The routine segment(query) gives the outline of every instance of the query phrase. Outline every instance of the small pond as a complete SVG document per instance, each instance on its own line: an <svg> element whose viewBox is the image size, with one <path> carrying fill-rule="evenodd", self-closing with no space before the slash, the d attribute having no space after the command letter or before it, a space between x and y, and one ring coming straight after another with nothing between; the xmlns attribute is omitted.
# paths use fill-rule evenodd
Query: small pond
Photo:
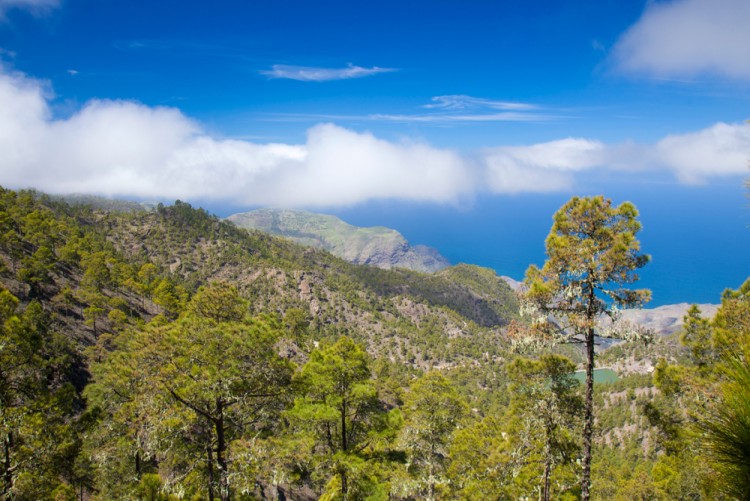
<svg viewBox="0 0 750 501"><path fill-rule="evenodd" d="M614 370L607 368L602 368L598 369L594 369L594 383L603 383L607 384L616 382L619 378L618 374ZM583 384L585 381L585 371L581 370L575 372L574 377L578 380Z"/></svg>

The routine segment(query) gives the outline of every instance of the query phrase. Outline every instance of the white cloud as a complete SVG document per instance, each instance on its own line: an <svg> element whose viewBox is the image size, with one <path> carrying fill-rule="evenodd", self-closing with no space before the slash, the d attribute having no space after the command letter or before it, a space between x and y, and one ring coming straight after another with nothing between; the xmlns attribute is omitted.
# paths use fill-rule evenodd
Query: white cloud
<svg viewBox="0 0 750 501"><path fill-rule="evenodd" d="M395 69L378 67L366 68L349 64L343 68L329 68L286 65L277 64L272 66L271 70L266 70L259 72L271 78L289 79L301 81L313 81L318 82L359 78L384 73L397 71Z"/></svg>
<svg viewBox="0 0 750 501"><path fill-rule="evenodd" d="M569 138L560 140L527 146L518 146L487 149L484 153L484 159L487 169L487 179L490 190L497 193L540 192L551 192L569 188L574 184L575 172L603 165L606 149L605 145L599 142L581 138Z"/></svg>
<svg viewBox="0 0 750 501"><path fill-rule="evenodd" d="M750 129L747 125L718 123L711 127L695 132L678 135L670 135L658 142L655 148L655 156L684 183L701 183L714 176L746 175L748 171L748 160L750 160Z"/></svg>
<svg viewBox="0 0 750 501"><path fill-rule="evenodd" d="M7 12L14 8L27 10L36 15L41 15L58 6L61 0L0 0L0 19L4 19L6 12Z"/></svg>
<svg viewBox="0 0 750 501"><path fill-rule="evenodd" d="M636 144L631 142L609 145L590 139L572 138L526 146L517 146L488 149L483 152L483 162L486 167L488 185L491 191L498 193L517 192L544 192L557 191L574 187L577 175L592 169L601 169L636 172L643 174L652 171L669 171L683 184L701 184L717 177L746 176L748 172L748 161L750 157L750 127L745 124L718 123L700 131L667 136L655 144Z"/></svg>
<svg viewBox="0 0 750 501"><path fill-rule="evenodd" d="M198 125L174 108L153 108L132 102L93 100L68 119L53 120L41 83L23 76L0 73L0 176L0 183L14 187L33 187L53 193L90 192L111 195L176 198L207 198L229 200L237 203L279 205L330 205L351 204L377 198L394 198L438 202L455 201L474 190L467 161L454 152L419 143L393 143L379 139L368 133L357 133L328 123L312 127L305 145L259 144L247 141L215 139L205 134Z"/></svg>
<svg viewBox="0 0 750 501"><path fill-rule="evenodd" d="M450 204L482 192L497 193L542 192L573 188L578 177L593 169L669 170L682 182L702 182L718 176L744 176L747 172L747 154L750 149L750 130L747 125L720 123L700 131L669 136L651 146L628 143L609 145L588 138L570 138L525 146L506 146L465 154L419 142L393 142L331 124L320 124L310 128L303 144L264 143L214 138L176 108L151 107L128 101L94 100L66 119L52 117L46 85L23 75L9 73L0 68L0 184L13 188L32 187L52 193L87 193L155 199L213 199L248 205L321 206L348 205L375 199L397 199Z"/></svg>
<svg viewBox="0 0 750 501"><path fill-rule="evenodd" d="M467 161L456 153L449 150L438 149L422 143L393 143L379 139L368 133L358 133L330 124L324 124L311 128L306 146L307 156L304 168L290 174L283 183L284 191L275 194L274 199L298 198L300 193L305 193L305 204L326 205L332 200L345 204L353 204L363 200L389 198L436 202L456 202L461 196L473 192L474 180L468 175L470 170ZM281 200L288 205L293 200Z"/></svg>
<svg viewBox="0 0 750 501"><path fill-rule="evenodd" d="M750 30L747 25L750 20L750 2L746 0L677 0L669 2L650 2L642 16L618 41L612 53L614 63L621 72L652 75L658 77L688 77L703 73L711 73L738 79L750 80L750 58L747 51L750 46Z"/></svg>

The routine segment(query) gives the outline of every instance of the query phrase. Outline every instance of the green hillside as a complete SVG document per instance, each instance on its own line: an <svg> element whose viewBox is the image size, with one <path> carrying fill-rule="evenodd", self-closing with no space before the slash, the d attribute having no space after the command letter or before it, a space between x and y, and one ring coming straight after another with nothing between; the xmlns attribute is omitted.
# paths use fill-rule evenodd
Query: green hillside
<svg viewBox="0 0 750 501"><path fill-rule="evenodd" d="M576 345L534 347L522 341L530 326L519 314L518 298L492 270L462 264L433 273L355 265L330 253L261 232L245 230L182 202L147 210L129 210L126 204L68 203L33 192L0 191L0 499L406 499L514 499L539 497L545 471L551 476L551 499L576 499L579 495L581 415L581 388L574 376L581 353ZM719 463L699 456L705 444L696 437L713 434L704 417L734 411L725 395L743 393L730 363L748 341L748 286L727 293L715 320L710 322L691 310L682 335L658 338L653 344L622 343L599 354L600 365L615 368L617 381L595 385L596 425L594 434L593 499L742 499L726 490Z"/></svg>

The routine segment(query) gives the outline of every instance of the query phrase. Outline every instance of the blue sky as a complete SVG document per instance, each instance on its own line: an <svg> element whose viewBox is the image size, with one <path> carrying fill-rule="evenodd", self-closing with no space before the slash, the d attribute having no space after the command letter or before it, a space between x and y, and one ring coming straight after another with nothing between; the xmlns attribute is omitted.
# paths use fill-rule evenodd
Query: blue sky
<svg viewBox="0 0 750 501"><path fill-rule="evenodd" d="M0 0L0 152L0 184L16 188L32 186L49 192L86 192L139 199L188 200L224 212L266 205L302 207L362 217L371 207L418 207L424 214L481 212L486 200L501 198L523 206L526 197L545 196L552 200L578 193L602 192L636 200L653 195L654 185L672 201L690 199L683 194L727 192L740 212L748 204L736 194L748 174L750 81L748 0L597 1L575 0L513 2L467 1L398 2L308 1L228 1ZM736 267L748 271L744 258L736 256ZM708 221L701 231L716 230Z"/></svg>

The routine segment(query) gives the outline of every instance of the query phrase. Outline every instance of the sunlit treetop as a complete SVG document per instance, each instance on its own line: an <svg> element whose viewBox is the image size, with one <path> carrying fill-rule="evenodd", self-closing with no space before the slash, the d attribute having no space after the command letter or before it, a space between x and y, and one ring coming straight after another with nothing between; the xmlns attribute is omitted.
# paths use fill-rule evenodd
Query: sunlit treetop
<svg viewBox="0 0 750 501"><path fill-rule="evenodd" d="M559 321L566 320L574 335L590 328L601 314L606 314L616 321L618 309L641 306L650 299L650 291L643 289L632 289L627 287L639 279L637 271L649 262L650 256L641 253L640 243L636 237L641 228L637 209L629 201L616 206L602 196L574 197L556 212L553 225L545 243L548 258L542 268L531 265L526 274L525 312L533 315L535 324L549 326L549 315L555 316Z"/></svg>

